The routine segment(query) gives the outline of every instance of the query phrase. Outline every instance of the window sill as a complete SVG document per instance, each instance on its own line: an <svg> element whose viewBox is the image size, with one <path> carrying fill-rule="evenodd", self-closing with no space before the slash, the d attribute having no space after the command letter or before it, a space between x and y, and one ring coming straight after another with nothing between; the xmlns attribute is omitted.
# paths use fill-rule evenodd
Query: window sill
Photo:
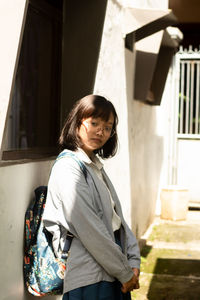
<svg viewBox="0 0 200 300"><path fill-rule="evenodd" d="M31 148L33 149L15 150L3 151L2 160L2 161L9 162L7 161L12 161L12 162L21 160L25 161L30 160L36 160L47 159L54 156L58 155L59 152L58 149L54 148Z"/></svg>

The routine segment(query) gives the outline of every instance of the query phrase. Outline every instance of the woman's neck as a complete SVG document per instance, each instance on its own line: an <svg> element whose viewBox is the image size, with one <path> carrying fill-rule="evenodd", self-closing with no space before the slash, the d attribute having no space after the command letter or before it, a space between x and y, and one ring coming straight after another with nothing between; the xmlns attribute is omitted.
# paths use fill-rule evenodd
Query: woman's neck
<svg viewBox="0 0 200 300"><path fill-rule="evenodd" d="M92 161L93 161L94 156L94 152L87 149L85 149L83 148L85 147L81 148Z"/></svg>

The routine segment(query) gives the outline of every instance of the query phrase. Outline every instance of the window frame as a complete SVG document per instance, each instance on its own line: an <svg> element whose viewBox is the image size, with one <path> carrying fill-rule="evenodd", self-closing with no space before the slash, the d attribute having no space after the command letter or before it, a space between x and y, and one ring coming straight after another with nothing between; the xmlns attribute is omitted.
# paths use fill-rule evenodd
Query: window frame
<svg viewBox="0 0 200 300"><path fill-rule="evenodd" d="M35 147L24 149L19 149L5 150L5 145L4 141L5 137L5 130L4 128L4 133L1 162L2 161L12 161L14 162L18 160L31 159L29 160L41 159L45 159L49 157L55 156L59 153L59 149L58 144L55 143L55 147ZM42 14L48 15L48 17L52 18L56 21L61 21L61 27L62 25L62 10L61 10L54 6L48 3L43 0L29 0L28 5L28 9L30 5L34 10L38 10ZM60 86L59 117L58 122L60 125L61 121L61 86L62 82L61 77L61 68L60 70ZM62 58L60 67L62 68ZM14 84L12 87L12 92L14 89ZM12 97L11 95L10 101L12 101ZM16 65L18 62L18 60L16 60ZM5 126L7 122L7 120L6 119ZM16 66L16 71L17 69L17 64ZM16 77L16 74L13 75ZM23 35L23 31L21 34ZM22 43L21 46L22 48ZM14 80L15 82L15 77Z"/></svg>

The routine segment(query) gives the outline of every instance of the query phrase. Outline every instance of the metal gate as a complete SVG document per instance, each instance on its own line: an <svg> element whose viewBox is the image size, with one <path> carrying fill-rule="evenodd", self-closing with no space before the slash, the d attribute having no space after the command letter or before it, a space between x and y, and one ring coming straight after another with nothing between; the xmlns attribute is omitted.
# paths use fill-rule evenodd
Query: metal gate
<svg viewBox="0 0 200 300"><path fill-rule="evenodd" d="M177 114L178 112L177 121L176 147L177 173L177 184L187 186L190 192L190 203L194 203L195 207L197 203L200 203L200 186L199 181L200 159L200 51L196 49L194 51L191 46L186 50L180 49L176 56L176 64L178 68L179 80L179 86L177 98Z"/></svg>
<svg viewBox="0 0 200 300"><path fill-rule="evenodd" d="M199 135L200 133L200 73L200 51L193 51L191 46L190 49L185 51L181 48L178 54L180 61L180 73L179 100L179 104L178 127L178 134L183 135L181 134L188 135Z"/></svg>

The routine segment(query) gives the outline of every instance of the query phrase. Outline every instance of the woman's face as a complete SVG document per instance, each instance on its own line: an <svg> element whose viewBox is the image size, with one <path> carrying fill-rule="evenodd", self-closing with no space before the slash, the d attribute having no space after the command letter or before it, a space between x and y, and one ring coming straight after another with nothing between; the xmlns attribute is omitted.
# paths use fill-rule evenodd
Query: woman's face
<svg viewBox="0 0 200 300"><path fill-rule="evenodd" d="M83 144L82 148L90 157L94 150L96 150L102 147L112 135L113 134L113 130L114 118L113 114L111 113L109 118L108 121L106 121L98 117L99 118L90 117L82 120L82 122L80 128L78 132L80 137Z"/></svg>

